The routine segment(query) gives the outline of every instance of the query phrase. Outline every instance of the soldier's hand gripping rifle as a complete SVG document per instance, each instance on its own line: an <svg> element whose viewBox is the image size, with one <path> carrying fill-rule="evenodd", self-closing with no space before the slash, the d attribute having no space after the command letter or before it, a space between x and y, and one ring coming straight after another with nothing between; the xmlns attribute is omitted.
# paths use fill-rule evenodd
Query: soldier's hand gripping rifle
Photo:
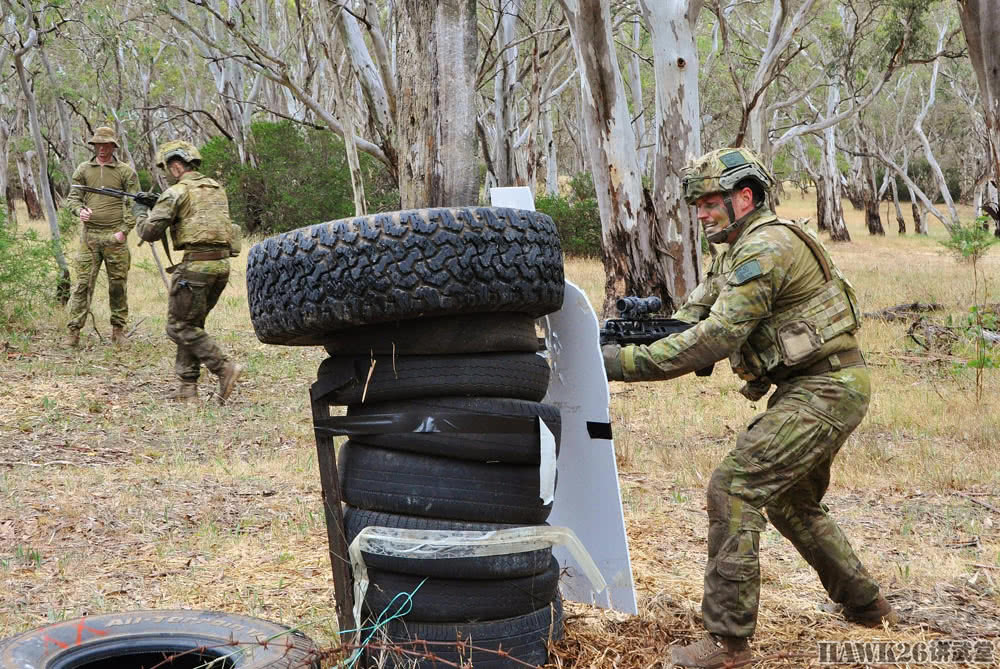
<svg viewBox="0 0 1000 669"><path fill-rule="evenodd" d="M606 320L600 331L600 345L615 344L622 346L632 344L648 345L669 335L685 331L694 326L690 323L670 318L660 318L652 316L663 308L660 298L653 296L645 297L627 296L616 299L616 307L619 313L619 318ZM695 371L697 376L710 376L715 364Z"/></svg>
<svg viewBox="0 0 1000 669"><path fill-rule="evenodd" d="M72 183L71 187L87 192L120 198L130 198L150 209L155 205L159 197L157 193L146 192L130 193L126 191L112 188L98 187L93 187ZM153 243L150 243L150 248L164 284L169 292L169 285L164 268ZM170 259L170 253L168 244L165 235L161 240L168 259Z"/></svg>

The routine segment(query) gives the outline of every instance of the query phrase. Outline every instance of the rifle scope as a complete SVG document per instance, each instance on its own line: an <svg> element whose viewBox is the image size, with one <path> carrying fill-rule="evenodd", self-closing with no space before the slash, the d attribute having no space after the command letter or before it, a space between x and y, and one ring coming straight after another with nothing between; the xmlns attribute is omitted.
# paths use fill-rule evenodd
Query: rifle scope
<svg viewBox="0 0 1000 669"><path fill-rule="evenodd" d="M646 314L658 312L662 309L662 302L659 297L653 296L644 297L632 296L627 296L616 299L616 307L620 315L624 317L628 314L632 317L638 317Z"/></svg>

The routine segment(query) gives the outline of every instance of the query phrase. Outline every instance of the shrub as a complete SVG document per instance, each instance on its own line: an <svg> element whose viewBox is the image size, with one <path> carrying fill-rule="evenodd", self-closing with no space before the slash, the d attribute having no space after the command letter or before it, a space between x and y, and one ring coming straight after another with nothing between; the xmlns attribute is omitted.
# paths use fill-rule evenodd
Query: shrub
<svg viewBox="0 0 1000 669"><path fill-rule="evenodd" d="M565 197L560 195L539 197L536 201L536 209L552 218L556 226L564 254L571 256L599 257L601 253L602 230L600 214L593 182L589 173L579 173L570 180L570 194Z"/></svg>
<svg viewBox="0 0 1000 669"><path fill-rule="evenodd" d="M249 232L275 234L315 223L354 215L353 196L343 141L331 132L304 128L289 121L276 122L256 122L251 126L253 164L241 164L234 143L222 137L214 138L202 148L202 172L220 180L227 189L232 219ZM359 154L368 208L372 212L399 209L398 192L383 164L365 154Z"/></svg>
<svg viewBox="0 0 1000 669"><path fill-rule="evenodd" d="M56 275L52 250L49 243L40 239L32 229L20 236L7 222L6 204L0 198L0 327L7 328L20 324L44 302L39 302L39 287L52 284Z"/></svg>

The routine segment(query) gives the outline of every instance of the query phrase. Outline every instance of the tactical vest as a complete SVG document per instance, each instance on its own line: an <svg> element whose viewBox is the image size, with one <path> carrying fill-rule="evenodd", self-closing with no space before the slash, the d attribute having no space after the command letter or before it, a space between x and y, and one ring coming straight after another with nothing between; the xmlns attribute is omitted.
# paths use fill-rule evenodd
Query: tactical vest
<svg viewBox="0 0 1000 669"><path fill-rule="evenodd" d="M812 361L827 343L839 335L859 330L861 321L854 288L835 265L828 253L813 232L792 221L777 219L759 226L783 225L796 234L808 247L818 262L824 275L825 283L809 298L773 314L758 325L741 348L730 356L730 363L735 373L747 380L764 377L780 367L789 368Z"/></svg>
<svg viewBox="0 0 1000 669"><path fill-rule="evenodd" d="M182 202L176 217L176 223L171 226L171 237L174 248L181 250L217 246L230 246L233 233L228 211L228 202L225 191L217 181L199 174L181 181L173 187L183 187L188 198Z"/></svg>

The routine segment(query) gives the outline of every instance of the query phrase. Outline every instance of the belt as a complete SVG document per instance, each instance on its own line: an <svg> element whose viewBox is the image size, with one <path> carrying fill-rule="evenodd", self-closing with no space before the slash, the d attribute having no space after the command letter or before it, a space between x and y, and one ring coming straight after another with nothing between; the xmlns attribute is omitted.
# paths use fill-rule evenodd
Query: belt
<svg viewBox="0 0 1000 669"><path fill-rule="evenodd" d="M792 369L785 378L820 375L848 367L864 366L865 362L861 352L858 348L854 348L833 354L826 358L806 367Z"/></svg>
<svg viewBox="0 0 1000 669"><path fill-rule="evenodd" d="M202 251L186 251L183 257L183 262L196 261L218 260L230 257L229 249L218 249L220 250Z"/></svg>

